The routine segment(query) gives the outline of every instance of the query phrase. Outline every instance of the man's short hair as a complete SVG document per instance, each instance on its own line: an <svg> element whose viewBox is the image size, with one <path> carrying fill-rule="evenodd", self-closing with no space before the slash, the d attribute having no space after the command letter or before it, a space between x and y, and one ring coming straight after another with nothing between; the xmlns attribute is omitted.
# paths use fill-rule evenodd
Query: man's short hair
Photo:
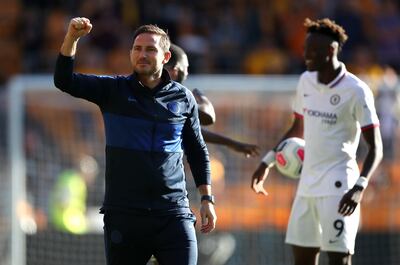
<svg viewBox="0 0 400 265"><path fill-rule="evenodd" d="M330 18L325 18L317 20L314 21L308 18L306 18L304 24L306 28L308 33L315 33L324 35L328 36L339 43L339 47L342 48L342 47L346 41L347 41L348 37L344 29L339 25L335 23L335 21L328 19Z"/></svg>
<svg viewBox="0 0 400 265"><path fill-rule="evenodd" d="M146 24L148 25L143 25L138 28L134 33L133 38L134 41L138 35L145 33L149 33L159 35L161 36L160 43L160 45L164 52L168 51L170 48L171 42L170 44L170 39L166 31L165 31L156 25L150 24Z"/></svg>
<svg viewBox="0 0 400 265"><path fill-rule="evenodd" d="M172 43L171 42L170 47L171 57L169 61L165 64L165 67L172 69L181 61L186 54L183 49L176 45Z"/></svg>

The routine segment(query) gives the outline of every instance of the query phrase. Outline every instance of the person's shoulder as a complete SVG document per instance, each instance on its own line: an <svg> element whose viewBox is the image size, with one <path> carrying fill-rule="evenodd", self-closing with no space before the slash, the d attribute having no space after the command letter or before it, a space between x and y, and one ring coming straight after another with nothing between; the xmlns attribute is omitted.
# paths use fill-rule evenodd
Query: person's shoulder
<svg viewBox="0 0 400 265"><path fill-rule="evenodd" d="M171 80L171 84L170 89L177 91L175 92L180 92L190 96L192 96L192 92L187 87L180 83L175 81Z"/></svg>
<svg viewBox="0 0 400 265"><path fill-rule="evenodd" d="M191 90L182 84L176 81L171 80L168 86L168 89L169 93L175 94L177 97L182 98L186 98L187 103L192 105L195 104L196 101L194 96Z"/></svg>
<svg viewBox="0 0 400 265"><path fill-rule="evenodd" d="M317 72L315 71L307 71L307 70L303 72L300 75L300 80L316 80L316 78Z"/></svg>
<svg viewBox="0 0 400 265"><path fill-rule="evenodd" d="M83 74L90 78L102 81L110 82L115 83L113 82L125 81L129 81L129 76L120 75L104 74Z"/></svg>
<svg viewBox="0 0 400 265"><path fill-rule="evenodd" d="M315 84L317 79L317 72L305 71L302 73L301 73L299 78L298 83L297 89L306 89L311 84Z"/></svg>
<svg viewBox="0 0 400 265"><path fill-rule="evenodd" d="M131 85L137 82L132 75L99 75L98 77L107 85L105 86L111 87L113 91L125 88L131 87Z"/></svg>
<svg viewBox="0 0 400 265"><path fill-rule="evenodd" d="M372 91L368 84L354 74L350 72L347 72L344 81L342 85L346 90L346 91L350 91L351 97L355 100L361 102L369 101L373 101L374 100L374 96Z"/></svg>
<svg viewBox="0 0 400 265"><path fill-rule="evenodd" d="M134 75L132 74L128 75L112 75L109 77L116 79L116 80L131 81L133 79L135 79Z"/></svg>
<svg viewBox="0 0 400 265"><path fill-rule="evenodd" d="M176 81L171 80L171 84L173 88L174 87L180 90L184 91L189 90L187 87L180 83Z"/></svg>
<svg viewBox="0 0 400 265"><path fill-rule="evenodd" d="M345 83L346 87L355 91L355 93L364 94L367 92L368 94L371 90L368 84L360 78L354 74L350 72L347 72L346 74Z"/></svg>

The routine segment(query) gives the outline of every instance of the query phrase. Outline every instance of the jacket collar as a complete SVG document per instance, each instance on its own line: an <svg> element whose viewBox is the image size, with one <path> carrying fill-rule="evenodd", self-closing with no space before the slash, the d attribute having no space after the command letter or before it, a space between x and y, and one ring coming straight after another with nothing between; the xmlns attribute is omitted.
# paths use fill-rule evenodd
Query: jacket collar
<svg viewBox="0 0 400 265"><path fill-rule="evenodd" d="M155 94L160 91L169 89L172 83L171 77L170 76L167 70L163 69L161 77L161 81L157 86L152 89L149 88L145 86L138 80L137 75L135 72L130 75L129 78L135 87L142 91L146 93L153 94Z"/></svg>

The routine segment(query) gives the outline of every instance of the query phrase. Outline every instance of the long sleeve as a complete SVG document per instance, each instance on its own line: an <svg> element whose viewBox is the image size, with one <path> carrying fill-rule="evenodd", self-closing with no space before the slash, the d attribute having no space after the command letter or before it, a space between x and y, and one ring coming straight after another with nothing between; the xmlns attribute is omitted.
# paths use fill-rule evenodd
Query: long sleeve
<svg viewBox="0 0 400 265"><path fill-rule="evenodd" d="M109 98L112 88L118 87L117 78L110 76L89 75L76 73L73 72L74 64L74 58L59 54L56 64L54 75L54 83L57 88L73 96L85 99L98 105L104 105Z"/></svg>
<svg viewBox="0 0 400 265"><path fill-rule="evenodd" d="M198 116L197 105L194 100L193 96L190 93L189 102L193 106L192 110L191 115L187 120L184 126L183 137L183 141L184 149L197 187L204 184L211 185L211 175L209 156L208 150L201 133L201 129L199 120Z"/></svg>

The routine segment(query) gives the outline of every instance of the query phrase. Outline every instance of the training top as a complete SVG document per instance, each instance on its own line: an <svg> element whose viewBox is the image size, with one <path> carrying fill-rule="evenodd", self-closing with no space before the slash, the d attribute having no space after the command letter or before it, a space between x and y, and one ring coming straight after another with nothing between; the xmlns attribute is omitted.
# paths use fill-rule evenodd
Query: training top
<svg viewBox="0 0 400 265"><path fill-rule="evenodd" d="M307 71L302 74L299 80L293 107L296 116L303 118L304 126L305 153L304 162L298 187L297 194L303 196L318 196L341 195L354 186L359 176L359 170L356 158L356 153L360 138L361 131L379 126L379 123L374 104L374 100L372 92L366 84L354 75L346 70L345 64L341 63L341 71L337 77L327 85L319 83L317 79L317 72L311 72Z"/></svg>
<svg viewBox="0 0 400 265"><path fill-rule="evenodd" d="M134 73L128 76L109 76L87 75L73 72L74 58L61 55L57 59L54 77L55 86L61 90L75 97L82 98L94 103L100 108L103 118L105 127L106 149L105 193L102 211L113 210L151 213L167 213L187 211L189 204L187 194L183 158L184 152L190 166L196 185L210 184L210 166L207 148L202 136L195 99L189 89L170 79L167 71L163 70L161 83L153 89L143 86L138 80Z"/></svg>

